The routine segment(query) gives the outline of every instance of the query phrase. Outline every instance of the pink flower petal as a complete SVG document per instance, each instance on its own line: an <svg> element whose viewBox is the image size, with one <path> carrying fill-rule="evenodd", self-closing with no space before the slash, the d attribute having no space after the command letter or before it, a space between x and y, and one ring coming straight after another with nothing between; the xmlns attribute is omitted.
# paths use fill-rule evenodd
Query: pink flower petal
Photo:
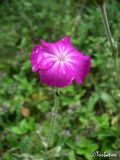
<svg viewBox="0 0 120 160"><path fill-rule="evenodd" d="M35 71L39 71L41 81L42 81L48 85L51 86L60 87L64 87L70 85L73 80L77 81L76 82L81 84L87 75L90 69L91 65L91 61L89 56L85 56L82 52L80 52L73 47L68 36L65 36L64 38L56 42L52 43L47 42L43 40L41 40L41 44L34 47L30 56L30 60L32 65L32 70Z"/></svg>
<svg viewBox="0 0 120 160"><path fill-rule="evenodd" d="M67 86L71 84L72 80L74 79L73 74L71 74L64 64L65 63L59 62L61 63L57 62L52 66L52 67L47 70L41 70L39 71L40 75L40 77L41 81L42 81L48 85L50 86L61 87Z"/></svg>
<svg viewBox="0 0 120 160"><path fill-rule="evenodd" d="M38 45L34 46L34 48L32 50L30 57L30 61L32 65L32 71L34 72L38 70L39 68L39 64L41 61L43 57L43 55L41 53L41 46Z"/></svg>

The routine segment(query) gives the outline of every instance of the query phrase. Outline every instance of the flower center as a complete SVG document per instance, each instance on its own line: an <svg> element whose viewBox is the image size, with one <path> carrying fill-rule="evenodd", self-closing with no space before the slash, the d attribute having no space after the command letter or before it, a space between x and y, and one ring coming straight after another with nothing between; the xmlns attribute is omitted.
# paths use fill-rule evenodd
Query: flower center
<svg viewBox="0 0 120 160"><path fill-rule="evenodd" d="M66 58L62 55L59 55L58 58L59 61L64 61L65 59Z"/></svg>

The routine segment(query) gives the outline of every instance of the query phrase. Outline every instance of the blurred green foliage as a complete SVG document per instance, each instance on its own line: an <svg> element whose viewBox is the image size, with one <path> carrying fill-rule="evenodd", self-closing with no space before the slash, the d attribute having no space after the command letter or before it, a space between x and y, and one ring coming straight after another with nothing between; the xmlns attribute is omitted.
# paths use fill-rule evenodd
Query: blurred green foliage
<svg viewBox="0 0 120 160"><path fill-rule="evenodd" d="M30 154L34 159L38 156L40 156L39 160L43 160L44 152L46 153L47 159L68 160L92 160L91 152L98 150L102 153L105 152L119 153L120 147L120 92L119 83L117 79L113 61L111 57L111 53L100 17L98 9L95 3L91 3L90 1L86 1L86 5L82 0L57 0L31 0L5 0L0 2L0 84L0 160L28 160L25 154ZM74 83L70 86L60 90L60 105L55 132L55 138L53 146L50 150L46 151L45 148L47 144L47 138L49 135L51 116L51 112L54 104L54 89L43 84L39 80L39 74L32 73L29 59L30 51L34 44L39 43L39 39L42 38L49 41L54 41L59 39L65 34L70 35L72 43L80 50L86 54L91 56L92 60L92 68L90 73L82 86ZM120 18L120 2L116 0L106 0L106 7L113 37L114 37L119 45L120 40L119 38ZM20 154L24 154L22 158L19 157ZM102 160L104 158L98 158Z"/></svg>

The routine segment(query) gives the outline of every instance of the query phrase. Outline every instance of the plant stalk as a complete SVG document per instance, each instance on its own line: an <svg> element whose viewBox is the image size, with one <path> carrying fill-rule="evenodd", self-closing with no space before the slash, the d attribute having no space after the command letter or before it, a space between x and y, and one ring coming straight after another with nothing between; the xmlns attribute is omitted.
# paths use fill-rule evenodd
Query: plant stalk
<svg viewBox="0 0 120 160"><path fill-rule="evenodd" d="M50 147L51 146L53 141L54 141L54 132L56 124L57 112L58 112L59 104L59 90L56 86L55 91L55 105L52 112L52 116L51 127L48 141L48 147Z"/></svg>
<svg viewBox="0 0 120 160"><path fill-rule="evenodd" d="M112 35L110 29L108 20L106 12L105 4L101 5L98 5L100 10L101 15L103 23L106 33L106 35L107 35L110 46L111 47L112 55L114 62L116 72L117 76L117 79L120 80L120 76L118 64L117 58L118 52L117 45L113 38L112 39Z"/></svg>

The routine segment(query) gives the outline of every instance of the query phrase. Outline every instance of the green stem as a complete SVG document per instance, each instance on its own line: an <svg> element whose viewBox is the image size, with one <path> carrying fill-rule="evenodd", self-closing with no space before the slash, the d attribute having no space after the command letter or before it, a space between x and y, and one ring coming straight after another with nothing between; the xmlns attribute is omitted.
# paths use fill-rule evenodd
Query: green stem
<svg viewBox="0 0 120 160"><path fill-rule="evenodd" d="M56 124L56 119L59 105L59 92L57 86L55 89L55 105L52 112L52 119L50 133L48 141L48 147L50 147L52 142L54 141L54 131Z"/></svg>
<svg viewBox="0 0 120 160"><path fill-rule="evenodd" d="M111 47L112 55L114 62L117 75L118 81L120 79L120 75L118 67L117 55L118 55L117 45L112 37L112 36L109 25L107 16L106 11L104 3L103 5L99 5L101 15L103 22L104 27L107 35L110 46Z"/></svg>
<svg viewBox="0 0 120 160"><path fill-rule="evenodd" d="M117 58L114 58L115 67L117 75L118 80L120 80L120 76L118 63Z"/></svg>

